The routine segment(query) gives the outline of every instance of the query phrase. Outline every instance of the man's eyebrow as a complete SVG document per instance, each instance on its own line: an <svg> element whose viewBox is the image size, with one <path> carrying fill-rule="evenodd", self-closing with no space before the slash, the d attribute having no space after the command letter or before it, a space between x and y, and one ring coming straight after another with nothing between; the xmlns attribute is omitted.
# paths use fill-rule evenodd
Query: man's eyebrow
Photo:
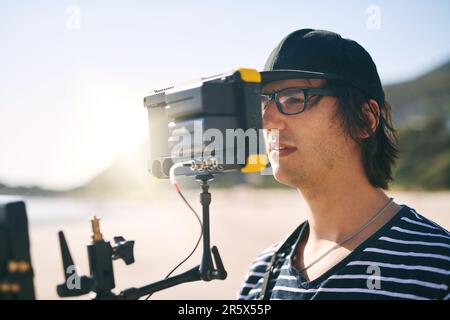
<svg viewBox="0 0 450 320"><path fill-rule="evenodd" d="M272 94L276 92L278 92L286 89L299 88L310 89L323 88L322 86L320 87L315 87L310 83L306 85L296 85L283 88L276 89L270 90L268 92L265 90L261 89L261 94L271 95Z"/></svg>

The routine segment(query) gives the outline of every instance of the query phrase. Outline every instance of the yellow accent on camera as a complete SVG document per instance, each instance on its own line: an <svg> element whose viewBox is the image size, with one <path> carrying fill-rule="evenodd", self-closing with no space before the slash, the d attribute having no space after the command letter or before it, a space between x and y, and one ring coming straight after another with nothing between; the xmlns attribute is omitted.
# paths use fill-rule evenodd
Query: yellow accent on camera
<svg viewBox="0 0 450 320"><path fill-rule="evenodd" d="M265 169L268 163L268 160L266 155L262 154L251 154L247 159L246 166L240 170L242 173L259 172L260 172Z"/></svg>
<svg viewBox="0 0 450 320"><path fill-rule="evenodd" d="M258 71L254 69L244 68L239 68L237 71L239 72L243 81L248 82L260 83L261 81L261 75Z"/></svg>

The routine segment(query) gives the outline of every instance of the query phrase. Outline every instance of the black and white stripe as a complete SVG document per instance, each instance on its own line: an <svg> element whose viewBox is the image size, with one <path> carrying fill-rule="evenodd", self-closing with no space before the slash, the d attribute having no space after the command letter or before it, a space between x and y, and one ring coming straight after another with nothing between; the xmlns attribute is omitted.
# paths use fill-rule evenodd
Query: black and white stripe
<svg viewBox="0 0 450 320"><path fill-rule="evenodd" d="M269 288L271 299L407 299L427 300L432 299L443 299L450 300L450 233L443 228L419 214L413 209L403 205L401 211L384 226L357 248L349 255L319 278L309 282L291 266L291 255L296 243L277 255L273 276ZM261 290L264 274L272 256L276 250L276 246L272 246L257 257L246 276L246 279L238 294L237 299L257 299Z"/></svg>

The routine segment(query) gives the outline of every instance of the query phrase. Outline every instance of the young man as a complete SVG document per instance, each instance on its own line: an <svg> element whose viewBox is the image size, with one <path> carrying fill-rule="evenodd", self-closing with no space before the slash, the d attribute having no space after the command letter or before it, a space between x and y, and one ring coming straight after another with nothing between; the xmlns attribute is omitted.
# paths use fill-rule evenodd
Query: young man
<svg viewBox="0 0 450 320"><path fill-rule="evenodd" d="M398 154L395 136L390 117L390 108L385 99L377 69L369 54L359 44L328 31L304 29L289 34L272 52L262 73L262 92L261 96L263 119L270 160L275 177L279 182L297 189L309 207L306 221L284 240L263 252L254 262L239 293L238 299L450 299L450 236L448 231L427 219L408 206L397 204L383 192L392 178L391 169Z"/></svg>

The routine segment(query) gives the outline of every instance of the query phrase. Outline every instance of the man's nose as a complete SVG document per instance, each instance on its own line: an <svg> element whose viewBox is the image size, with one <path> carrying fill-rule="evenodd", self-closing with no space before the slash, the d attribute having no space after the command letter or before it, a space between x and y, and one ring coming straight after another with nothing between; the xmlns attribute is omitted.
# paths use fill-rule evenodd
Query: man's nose
<svg viewBox="0 0 450 320"><path fill-rule="evenodd" d="M282 130L285 126L285 118L286 116L279 112L274 100L270 101L265 110L262 117L263 119L263 128L266 129L275 129Z"/></svg>

